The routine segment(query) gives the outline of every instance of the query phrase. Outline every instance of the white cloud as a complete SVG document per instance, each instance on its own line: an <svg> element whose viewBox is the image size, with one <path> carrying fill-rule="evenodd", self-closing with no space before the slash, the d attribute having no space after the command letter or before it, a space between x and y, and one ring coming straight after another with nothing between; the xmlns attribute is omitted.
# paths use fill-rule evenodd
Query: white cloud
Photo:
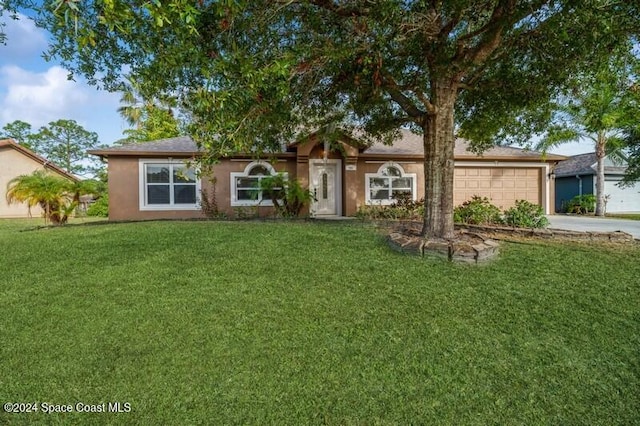
<svg viewBox="0 0 640 426"><path fill-rule="evenodd" d="M30 123L34 126L44 124L52 120L61 118L80 106L86 106L89 97L85 88L67 79L67 72L59 66L54 66L42 73L34 73L15 66L0 67L0 80L6 88L6 93L1 101L2 106L1 119L8 122L19 119Z"/></svg>
<svg viewBox="0 0 640 426"><path fill-rule="evenodd" d="M5 12L0 18L0 22L5 23L4 31L7 36L6 45L0 45L0 55L2 61L6 63L41 54L48 47L47 33L42 29L36 27L33 21L24 15L17 13L18 19L13 19Z"/></svg>
<svg viewBox="0 0 640 426"><path fill-rule="evenodd" d="M68 80L68 72L60 66L53 66L42 72L29 71L14 65L0 67L0 127L16 120L21 120L31 124L34 129L59 119L73 119L87 130L98 132L102 142L110 143L122 137L122 120L117 113L119 102L119 95L97 90L82 80L74 81Z"/></svg>

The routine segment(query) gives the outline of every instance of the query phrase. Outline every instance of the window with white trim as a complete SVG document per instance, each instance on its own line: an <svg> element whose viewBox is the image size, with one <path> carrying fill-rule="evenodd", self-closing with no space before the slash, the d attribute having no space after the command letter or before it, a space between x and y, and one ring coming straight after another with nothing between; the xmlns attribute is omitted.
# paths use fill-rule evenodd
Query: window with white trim
<svg viewBox="0 0 640 426"><path fill-rule="evenodd" d="M412 199L416 201L416 174L406 173L400 165L395 163L385 163L379 169L377 173L365 173L366 185L366 204L380 204L385 205L392 204L398 194L410 194Z"/></svg>
<svg viewBox="0 0 640 426"><path fill-rule="evenodd" d="M140 210L192 210L199 209L198 200L198 195L200 187L200 182L193 167L188 167L183 161L161 160L139 160L140 189Z"/></svg>
<svg viewBox="0 0 640 426"><path fill-rule="evenodd" d="M253 206L257 205L272 206L274 202L261 190L261 182L264 178L276 175L274 168L268 163L261 161L249 163L243 172L234 172L230 173L231 189L231 206Z"/></svg>

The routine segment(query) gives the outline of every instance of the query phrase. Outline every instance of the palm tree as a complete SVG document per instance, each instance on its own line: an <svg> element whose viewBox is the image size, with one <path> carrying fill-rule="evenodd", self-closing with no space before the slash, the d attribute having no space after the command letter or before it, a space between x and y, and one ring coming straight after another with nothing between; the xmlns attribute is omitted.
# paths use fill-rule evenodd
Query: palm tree
<svg viewBox="0 0 640 426"><path fill-rule="evenodd" d="M141 99L132 82L131 85L124 90L120 99L121 106L116 110L126 121L129 125L139 127L141 122L145 105L144 101Z"/></svg>
<svg viewBox="0 0 640 426"><path fill-rule="evenodd" d="M142 86L137 82L133 78L129 77L123 86L122 95L120 101L122 105L117 110L130 126L134 126L138 131L144 124L147 121L158 111L164 115L166 120L175 121L173 111L177 105L177 99L169 95L163 95L151 98L144 95Z"/></svg>
<svg viewBox="0 0 640 426"><path fill-rule="evenodd" d="M555 121L537 147L544 152L561 144L574 141L591 140L594 144L597 163L596 170L596 216L605 216L604 173L604 159L608 154L614 161L623 159L624 140L623 131L634 118L637 112L630 99L630 90L625 67L612 60L612 63L592 75L580 78L574 91L566 101L557 106Z"/></svg>
<svg viewBox="0 0 640 426"><path fill-rule="evenodd" d="M43 214L45 222L49 221L57 225L66 223L69 215L74 209L74 183L68 180L50 173L45 170L38 170L28 175L21 175L8 182L6 197L8 204L26 202L29 208L38 205L43 209Z"/></svg>

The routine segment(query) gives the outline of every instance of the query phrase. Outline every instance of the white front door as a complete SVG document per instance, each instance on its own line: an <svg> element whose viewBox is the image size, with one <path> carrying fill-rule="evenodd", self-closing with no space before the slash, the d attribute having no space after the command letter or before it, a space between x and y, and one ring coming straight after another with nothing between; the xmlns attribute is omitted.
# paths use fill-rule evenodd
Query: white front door
<svg viewBox="0 0 640 426"><path fill-rule="evenodd" d="M312 204L311 211L316 215L336 215L340 214L340 160L327 160L326 165L324 160L310 160L310 189L315 199Z"/></svg>

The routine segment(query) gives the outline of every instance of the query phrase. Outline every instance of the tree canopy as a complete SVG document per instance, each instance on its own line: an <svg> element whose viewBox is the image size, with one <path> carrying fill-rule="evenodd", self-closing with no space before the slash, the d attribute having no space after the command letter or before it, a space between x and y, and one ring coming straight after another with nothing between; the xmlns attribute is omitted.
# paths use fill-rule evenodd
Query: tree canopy
<svg viewBox="0 0 640 426"><path fill-rule="evenodd" d="M330 123L343 130L358 130L361 138L391 141L400 127L409 127L424 134L425 162L425 235L450 238L453 231L453 160L454 132L472 140L479 149L499 141L519 140L541 131L550 119L549 100L565 87L572 73L602 61L611 49L626 43L638 30L639 3L598 0L378 1L289 0L155 1L140 3L123 0L72 2L56 0L41 10L37 20L54 35L49 55L61 58L70 69L107 88L118 89L125 69L150 93L175 95L190 118L190 133L212 157L239 151L256 152L278 149L283 141Z"/></svg>
<svg viewBox="0 0 640 426"><path fill-rule="evenodd" d="M96 171L95 159L90 157L87 153L88 149L96 148L100 145L97 133L88 131L81 126L74 120L70 120L60 119L50 123L46 126L41 127L35 137L38 142L39 152L49 160L53 162L70 173L83 175Z"/></svg>
<svg viewBox="0 0 640 426"><path fill-rule="evenodd" d="M627 129L625 136L625 141L628 155L627 160L627 168L622 182L622 186L631 186L640 181L640 122L637 125Z"/></svg>
<svg viewBox="0 0 640 426"><path fill-rule="evenodd" d="M5 125L0 132L0 137L13 139L22 145L57 165L70 173L82 175L97 173L101 167L95 158L89 156L86 151L90 149L98 148L100 144L97 133L86 130L74 120L60 119L39 128L37 132L33 132L31 124L20 120L16 120Z"/></svg>
<svg viewBox="0 0 640 426"><path fill-rule="evenodd" d="M16 120L6 124L0 131L0 138L7 138L15 140L19 144L35 152L39 152L39 145L36 133L33 132L31 124L20 120Z"/></svg>
<svg viewBox="0 0 640 426"><path fill-rule="evenodd" d="M123 91L120 101L122 105L118 110L122 117L133 127L124 131L126 138L121 142L146 142L166 138L181 136L181 122L176 116L177 101L174 97L168 96L156 97L152 96L148 97L142 93L140 87L133 79L129 79Z"/></svg>

